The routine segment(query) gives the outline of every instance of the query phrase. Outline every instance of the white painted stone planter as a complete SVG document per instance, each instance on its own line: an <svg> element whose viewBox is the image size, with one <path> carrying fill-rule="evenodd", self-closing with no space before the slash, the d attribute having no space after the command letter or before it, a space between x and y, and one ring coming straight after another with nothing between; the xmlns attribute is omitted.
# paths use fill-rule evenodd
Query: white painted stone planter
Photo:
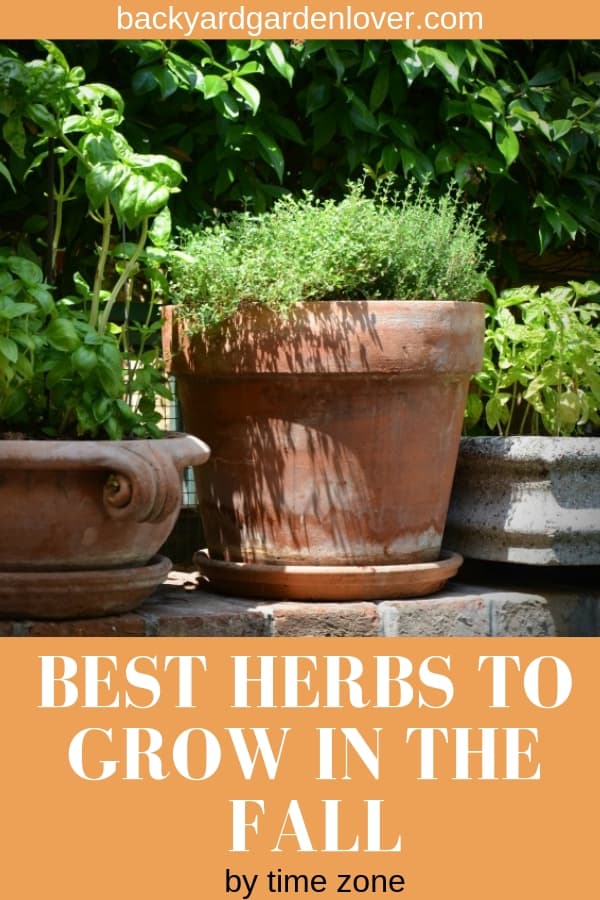
<svg viewBox="0 0 600 900"><path fill-rule="evenodd" d="M464 438L461 444L443 546L471 558L541 565L600 565L600 438L560 438L523 436L506 438L498 437Z"/></svg>

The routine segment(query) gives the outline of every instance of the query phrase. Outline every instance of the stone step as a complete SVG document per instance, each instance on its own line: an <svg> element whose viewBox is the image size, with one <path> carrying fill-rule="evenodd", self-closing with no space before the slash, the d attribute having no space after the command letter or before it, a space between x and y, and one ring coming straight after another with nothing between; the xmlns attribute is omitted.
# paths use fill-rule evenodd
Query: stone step
<svg viewBox="0 0 600 900"><path fill-rule="evenodd" d="M508 567L472 564L461 570L461 578L451 580L443 589L431 597L369 602L270 602L218 596L199 584L195 573L172 572L166 582L135 612L103 618L62 621L0 621L0 636L114 636L317 637L321 636L344 637L378 636L389 637L540 636L583 637L600 635L600 568L591 566L577 573L527 567Z"/></svg>

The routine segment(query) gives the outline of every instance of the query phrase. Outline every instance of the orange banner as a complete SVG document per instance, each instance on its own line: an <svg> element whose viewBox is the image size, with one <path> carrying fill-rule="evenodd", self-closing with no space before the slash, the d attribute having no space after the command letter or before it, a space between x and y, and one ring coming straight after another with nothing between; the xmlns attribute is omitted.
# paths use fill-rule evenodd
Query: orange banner
<svg viewBox="0 0 600 900"><path fill-rule="evenodd" d="M582 639L170 639L71 639L3 640L0 658L3 714L2 791L3 894L8 898L59 897L63 900L122 898L209 900L228 897L261 900L279 895L373 897L399 895L420 900L443 897L465 900L529 900L540 897L592 897L596 878L596 834L592 818L600 793L596 776L600 745L594 699L600 675L597 641Z"/></svg>
<svg viewBox="0 0 600 900"><path fill-rule="evenodd" d="M567 7L539 2L527 4L478 0L441 2L428 0L402 3L317 0L286 2L275 0L245 2L226 0L216 3L157 2L153 0L124 0L87 5L73 0L57 0L53 3L4 4L0 34L5 39L41 37L50 38L196 39L221 38L288 38L297 40L327 38L443 39L452 38L545 38L556 39L600 37L600 14L598 4L592 0L576 0Z"/></svg>

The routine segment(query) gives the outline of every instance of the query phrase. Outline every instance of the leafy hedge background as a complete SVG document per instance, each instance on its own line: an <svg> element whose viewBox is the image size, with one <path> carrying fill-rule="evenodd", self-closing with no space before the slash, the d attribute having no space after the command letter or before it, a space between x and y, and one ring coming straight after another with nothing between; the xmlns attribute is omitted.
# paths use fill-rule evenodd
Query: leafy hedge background
<svg viewBox="0 0 600 900"><path fill-rule="evenodd" d="M82 65L88 80L106 82L119 90L126 102L125 134L139 152L163 152L181 161L187 182L171 204L175 224L190 225L207 211L245 208L266 209L279 194L310 188L320 196L339 196L348 178L359 176L364 166L375 178L394 171L401 185L410 179L429 183L431 192L441 192L453 178L467 195L481 204L500 283L515 283L529 276L527 269L546 259L548 274L534 279L543 283L575 276L597 273L600 236L600 41L305 41L213 41L57 42L71 65ZM47 211L39 205L40 183L46 177L43 168L29 170L35 155L35 124L30 122L18 136L9 118L3 121L0 161L10 170L17 190L0 178L0 241L43 249ZM85 200L72 200L67 210L65 260L85 243ZM7 46L29 59L45 55L34 42L13 42Z"/></svg>

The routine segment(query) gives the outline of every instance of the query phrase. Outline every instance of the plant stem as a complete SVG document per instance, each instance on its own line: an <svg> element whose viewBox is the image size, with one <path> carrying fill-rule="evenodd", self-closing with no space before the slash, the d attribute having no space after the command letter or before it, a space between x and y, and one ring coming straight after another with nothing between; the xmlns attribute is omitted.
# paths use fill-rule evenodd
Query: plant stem
<svg viewBox="0 0 600 900"><path fill-rule="evenodd" d="M58 188L54 194L54 223L50 261L50 270L53 284L56 274L56 263L62 229L62 220L63 206L65 198L65 191L64 168L59 163L59 183Z"/></svg>
<svg viewBox="0 0 600 900"><path fill-rule="evenodd" d="M100 306L100 294L104 277L105 268L109 250L112 216L109 200L105 197L104 204L104 214L101 220L102 228L102 239L100 253L95 272L89 321L90 325L98 330L98 325Z"/></svg>
<svg viewBox="0 0 600 900"><path fill-rule="evenodd" d="M54 144L54 139L49 137L48 144L48 169L47 174L48 178L47 207L47 245L45 278L48 283L53 285L55 277L55 269L53 256L54 236L56 204L56 196L54 188L55 159Z"/></svg>
<svg viewBox="0 0 600 900"><path fill-rule="evenodd" d="M513 384L512 397L510 405L509 416L506 427L505 432L507 435L510 434L510 430L516 406L517 402L517 383L516 380Z"/></svg>
<svg viewBox="0 0 600 900"><path fill-rule="evenodd" d="M112 290L107 300L103 311L100 317L97 330L100 335L105 332L113 307L122 288L133 272L137 262L144 248L146 242L148 230L148 217L142 223L140 236L133 253L127 262L124 269Z"/></svg>
<svg viewBox="0 0 600 900"><path fill-rule="evenodd" d="M563 343L564 332L562 319L560 314L554 318L557 326L558 336L559 362L559 370L557 382L557 389L554 420L554 437L559 436L560 430L560 400L563 377L564 360L563 355L564 348Z"/></svg>

